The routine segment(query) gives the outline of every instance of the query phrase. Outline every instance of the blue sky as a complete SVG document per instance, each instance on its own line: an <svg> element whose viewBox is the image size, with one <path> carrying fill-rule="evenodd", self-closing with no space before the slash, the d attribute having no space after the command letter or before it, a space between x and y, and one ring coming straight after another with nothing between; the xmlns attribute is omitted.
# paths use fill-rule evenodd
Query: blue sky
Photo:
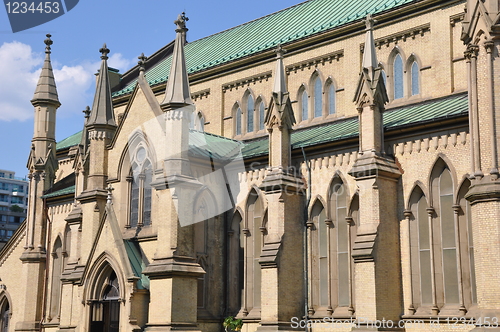
<svg viewBox="0 0 500 332"><path fill-rule="evenodd" d="M57 114L56 137L58 141L80 130L83 124L83 109L92 103L95 86L94 74L99 67L100 55L99 50L105 42L111 51L109 65L124 72L137 63L137 57L143 52L147 57L175 38L174 21L180 12L186 11L189 42L249 21L302 2L301 0L255 0L251 1L231 0L204 1L198 0L173 1L169 0L126 0L114 1L80 0L76 7L62 16L44 24L18 33L12 33L5 9L0 8L0 169L15 170L18 177L27 175L26 163L33 131L33 109L31 101L44 57L44 40L47 33L52 34L52 62L61 105Z"/></svg>

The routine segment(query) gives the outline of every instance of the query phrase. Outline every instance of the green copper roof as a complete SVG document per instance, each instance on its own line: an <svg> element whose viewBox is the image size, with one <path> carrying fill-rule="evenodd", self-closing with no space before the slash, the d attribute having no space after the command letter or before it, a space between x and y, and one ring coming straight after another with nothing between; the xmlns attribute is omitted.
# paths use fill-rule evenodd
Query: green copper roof
<svg viewBox="0 0 500 332"><path fill-rule="evenodd" d="M439 121L449 118L468 115L468 99L467 94L457 94L438 99L428 101L417 104L386 110L383 115L384 121L384 127L386 131L409 126L414 126L422 123ZM294 149L316 145L337 141L348 138L359 136L358 120L357 116L346 119L326 124L311 128L306 128L293 132L291 137L292 145L292 149ZM267 138L247 142L242 151L244 158L248 158L268 154L268 138Z"/></svg>
<svg viewBox="0 0 500 332"><path fill-rule="evenodd" d="M406 106L389 109L384 112L384 126L386 131L401 128L467 115L468 111L468 98L466 93L461 93ZM359 136L358 117L349 118L313 127L301 129L292 133L292 149L317 145ZM242 143L231 139L212 134L195 131L191 131L190 142L191 154L203 157L212 157L217 160L235 158L238 150ZM268 154L268 137L245 142L242 148L242 157L247 158ZM57 148L60 149L79 144L82 132L81 131L57 143ZM51 197L64 194L57 192L46 195L46 197Z"/></svg>
<svg viewBox="0 0 500 332"><path fill-rule="evenodd" d="M50 193L42 196L41 198L48 198L66 195L69 194L74 194L75 190L75 185L73 185L66 188Z"/></svg>
<svg viewBox="0 0 500 332"><path fill-rule="evenodd" d="M279 44L285 44L362 19L369 13L377 14L418 0L375 0L357 1L335 0L310 0L224 31L189 43L185 46L186 64L189 73L193 73L270 49L274 48ZM171 55L146 71L146 77L150 85L155 85L166 81L169 74L171 62ZM114 97L130 93L135 87L136 79L121 90L114 93Z"/></svg>
<svg viewBox="0 0 500 332"><path fill-rule="evenodd" d="M190 154L195 156L212 158L221 161L229 161L233 159L238 159L243 143L239 141L234 140L221 136L199 131L191 130L189 138Z"/></svg>
<svg viewBox="0 0 500 332"><path fill-rule="evenodd" d="M147 261L141 251L139 244L130 240L124 240L125 248L135 276L140 278L137 283L137 287L140 289L149 289L150 282L149 278L141 272L148 266Z"/></svg>
<svg viewBox="0 0 500 332"><path fill-rule="evenodd" d="M82 131L80 131L56 143L56 150L61 150L70 147L74 146L80 143L81 139Z"/></svg>

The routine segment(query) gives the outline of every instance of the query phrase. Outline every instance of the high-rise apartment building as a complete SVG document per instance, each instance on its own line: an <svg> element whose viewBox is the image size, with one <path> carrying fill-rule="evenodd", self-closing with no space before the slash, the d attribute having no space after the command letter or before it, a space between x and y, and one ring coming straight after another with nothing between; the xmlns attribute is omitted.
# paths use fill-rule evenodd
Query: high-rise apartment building
<svg viewBox="0 0 500 332"><path fill-rule="evenodd" d="M8 241L20 224L25 219L27 210L28 194L28 182L26 178L16 177L14 172L0 169L0 249Z"/></svg>

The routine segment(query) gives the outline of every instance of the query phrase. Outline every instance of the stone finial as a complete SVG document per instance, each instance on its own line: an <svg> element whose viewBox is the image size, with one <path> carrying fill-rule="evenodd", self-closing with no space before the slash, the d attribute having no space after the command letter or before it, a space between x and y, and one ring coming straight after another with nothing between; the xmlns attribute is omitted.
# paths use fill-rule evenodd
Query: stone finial
<svg viewBox="0 0 500 332"><path fill-rule="evenodd" d="M51 34L46 34L47 39L44 40L45 45L46 43L45 53L50 54L51 52L51 46L53 43L53 41L51 39Z"/></svg>
<svg viewBox="0 0 500 332"><path fill-rule="evenodd" d="M107 54L108 55L110 51L107 47L105 42L102 48L98 51L102 54L101 59L103 60L107 60L108 58Z"/></svg>
<svg viewBox="0 0 500 332"><path fill-rule="evenodd" d="M138 63L139 67L139 70L143 72L144 70L145 72L145 66L147 59L147 57L143 54L145 53L141 53L141 55L137 58L139 59Z"/></svg>
<svg viewBox="0 0 500 332"><path fill-rule="evenodd" d="M186 25L186 21L190 20L185 16L185 12L182 12L182 13L178 15L178 17L174 22L177 26L176 32L178 30L185 30L187 31Z"/></svg>
<svg viewBox="0 0 500 332"><path fill-rule="evenodd" d="M91 111L89 106L85 106L87 107L82 111L84 114L84 118L87 120L90 116Z"/></svg>
<svg viewBox="0 0 500 332"><path fill-rule="evenodd" d="M273 51L277 54L277 58L280 59L282 59L284 54L288 51L287 50L282 48L281 44L278 44L277 48Z"/></svg>
<svg viewBox="0 0 500 332"><path fill-rule="evenodd" d="M371 14L368 14L365 19L364 21L366 26L366 29L364 30L373 30L374 25L378 22L374 19L373 18Z"/></svg>

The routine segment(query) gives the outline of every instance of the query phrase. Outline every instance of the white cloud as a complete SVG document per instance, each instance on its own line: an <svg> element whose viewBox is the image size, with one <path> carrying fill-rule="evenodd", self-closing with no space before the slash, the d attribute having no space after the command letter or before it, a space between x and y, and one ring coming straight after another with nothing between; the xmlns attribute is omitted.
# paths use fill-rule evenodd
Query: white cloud
<svg viewBox="0 0 500 332"><path fill-rule="evenodd" d="M30 102L32 98L40 73L43 62L44 54L33 52L30 46L19 42L11 42L0 45L0 121L10 121L15 120L24 121L33 117L33 108ZM80 114L84 107L92 104L94 90L95 75L100 65L100 61L92 62L88 61L72 66L65 65L53 60L52 62L59 98L62 105L58 111L58 115L64 117ZM108 61L108 66L119 69L121 73L125 71L133 64L133 60L127 60L119 52L111 55Z"/></svg>
<svg viewBox="0 0 500 332"><path fill-rule="evenodd" d="M33 109L30 102L34 92L36 84L36 77L33 71L35 67L40 66L43 60L39 55L33 53L30 46L16 41L11 43L4 43L0 48L0 120L25 120L32 116Z"/></svg>
<svg viewBox="0 0 500 332"><path fill-rule="evenodd" d="M134 60L125 59L121 53L113 53L109 58L108 62L108 66L120 70L120 73L123 73L128 70L133 66L131 65L135 65Z"/></svg>

